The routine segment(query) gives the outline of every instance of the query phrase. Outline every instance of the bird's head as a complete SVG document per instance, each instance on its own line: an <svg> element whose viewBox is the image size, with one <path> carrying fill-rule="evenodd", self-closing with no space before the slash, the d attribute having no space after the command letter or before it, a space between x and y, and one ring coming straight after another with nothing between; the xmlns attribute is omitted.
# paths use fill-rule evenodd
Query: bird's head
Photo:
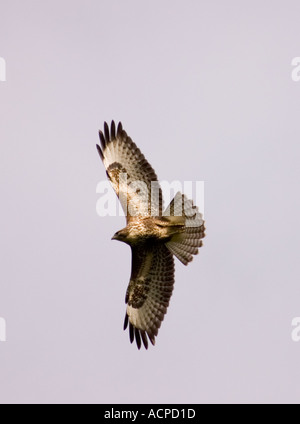
<svg viewBox="0 0 300 424"><path fill-rule="evenodd" d="M125 228L118 231L113 235L112 240L116 240L121 241L126 243L127 242L128 230Z"/></svg>

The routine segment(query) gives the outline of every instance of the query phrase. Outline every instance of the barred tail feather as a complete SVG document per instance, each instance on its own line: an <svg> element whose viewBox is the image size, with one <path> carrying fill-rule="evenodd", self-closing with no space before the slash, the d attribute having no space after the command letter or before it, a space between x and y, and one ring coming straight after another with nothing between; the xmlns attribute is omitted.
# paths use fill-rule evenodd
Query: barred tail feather
<svg viewBox="0 0 300 424"><path fill-rule="evenodd" d="M180 229L180 231L173 235L170 241L166 243L167 248L186 266L193 258L193 255L198 254L198 248L202 246L202 238L205 237L204 231L205 231L204 223L202 216L197 207L192 204L194 203L184 195L178 192L175 196L163 215L176 216L183 216L185 220L184 227Z"/></svg>

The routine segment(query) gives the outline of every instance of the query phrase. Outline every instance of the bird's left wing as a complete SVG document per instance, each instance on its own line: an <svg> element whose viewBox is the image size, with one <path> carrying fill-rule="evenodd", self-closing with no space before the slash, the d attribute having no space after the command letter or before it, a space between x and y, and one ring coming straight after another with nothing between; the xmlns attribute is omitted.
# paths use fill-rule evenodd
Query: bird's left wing
<svg viewBox="0 0 300 424"><path fill-rule="evenodd" d="M131 344L135 340L140 350L142 340L146 350L148 347L148 337L154 346L157 334L166 313L170 298L172 294L174 283L174 262L173 255L164 244L150 244L143 244L132 247L132 267L131 276L126 295L127 308L124 325L125 330L129 324L129 332Z"/></svg>
<svg viewBox="0 0 300 424"><path fill-rule="evenodd" d="M97 144L97 149L106 169L107 174L120 201L128 222L132 216L153 216L162 214L162 193L155 172L140 150L127 134L119 122L117 128L112 120L110 130L106 122L104 124L104 132L99 131L101 147Z"/></svg>

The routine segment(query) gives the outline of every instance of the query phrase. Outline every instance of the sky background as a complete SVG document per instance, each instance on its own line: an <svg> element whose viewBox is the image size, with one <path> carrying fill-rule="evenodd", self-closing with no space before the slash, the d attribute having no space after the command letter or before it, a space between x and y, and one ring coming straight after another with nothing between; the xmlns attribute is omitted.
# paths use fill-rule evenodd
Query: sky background
<svg viewBox="0 0 300 424"><path fill-rule="evenodd" d="M292 318L300 316L299 182L300 178L300 83L292 80L292 59L300 55L300 1L231 1L43 0L0 0L0 56L6 60L6 82L0 82L0 316L6 319L8 341L0 343L0 403L181 403L300 402L300 343L292 340ZM124 298L130 274L130 249L124 244L111 241L112 235L126 224L123 217L99 217L96 213L96 185L107 176L95 148L104 120L119 120L163 180L205 180L205 200L206 238L198 256L187 268L176 259L175 290L154 347L139 351L122 329L125 312Z"/></svg>

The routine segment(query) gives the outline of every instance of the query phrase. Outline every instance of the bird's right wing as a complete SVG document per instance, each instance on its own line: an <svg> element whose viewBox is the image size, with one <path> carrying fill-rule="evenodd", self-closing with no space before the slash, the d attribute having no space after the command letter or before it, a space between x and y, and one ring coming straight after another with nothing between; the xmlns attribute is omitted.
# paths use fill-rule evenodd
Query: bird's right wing
<svg viewBox="0 0 300 424"><path fill-rule="evenodd" d="M124 329L126 329L129 321L129 332L131 344L135 339L139 349L141 348L141 339L146 349L148 348L148 337L153 345L155 344L155 337L157 334L166 313L170 298L172 294L174 283L174 262L173 255L164 244L146 244L138 246L132 247L132 269L131 276L126 295L127 308L124 325Z"/></svg>
<svg viewBox="0 0 300 424"><path fill-rule="evenodd" d="M106 169L107 174L120 201L126 216L128 222L132 216L138 216L142 217L160 215L162 214L162 193L155 172L139 149L123 129L120 122L116 130L114 121L112 121L110 131L106 121L104 124L104 132L99 131L101 146L97 145L97 149Z"/></svg>

